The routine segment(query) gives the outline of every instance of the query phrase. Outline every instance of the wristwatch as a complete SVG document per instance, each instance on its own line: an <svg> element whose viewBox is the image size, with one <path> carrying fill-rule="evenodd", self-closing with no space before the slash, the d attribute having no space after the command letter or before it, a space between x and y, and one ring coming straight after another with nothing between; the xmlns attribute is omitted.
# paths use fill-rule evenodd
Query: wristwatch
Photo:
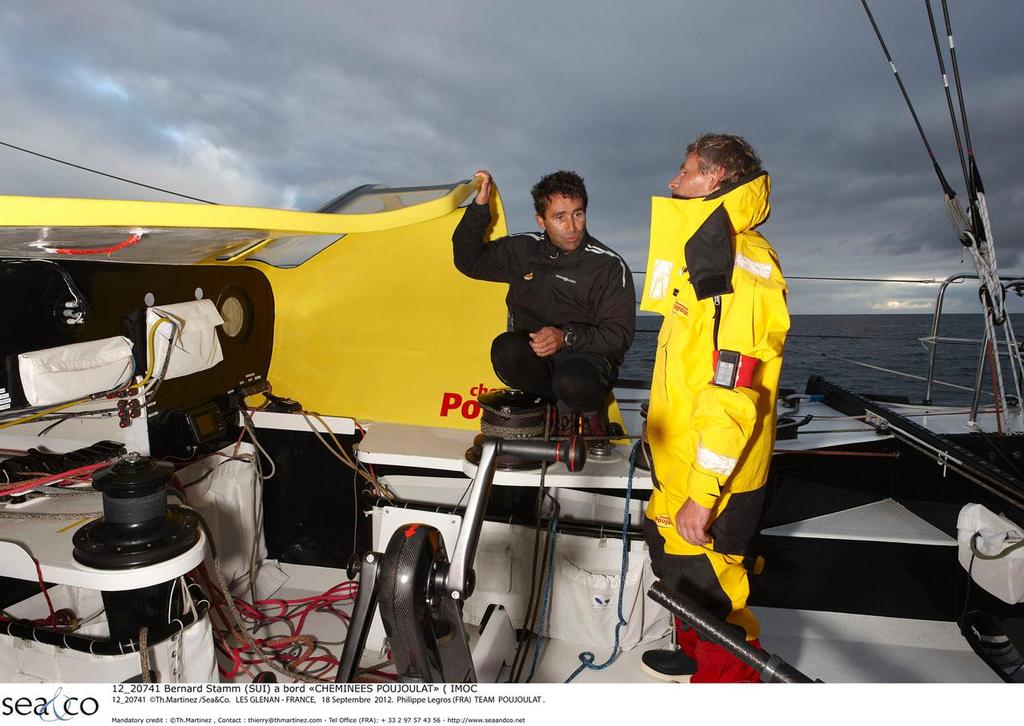
<svg viewBox="0 0 1024 726"><path fill-rule="evenodd" d="M575 345L576 341L576 336L574 332L571 328L566 328L564 331L564 336L563 341L566 347L571 349Z"/></svg>

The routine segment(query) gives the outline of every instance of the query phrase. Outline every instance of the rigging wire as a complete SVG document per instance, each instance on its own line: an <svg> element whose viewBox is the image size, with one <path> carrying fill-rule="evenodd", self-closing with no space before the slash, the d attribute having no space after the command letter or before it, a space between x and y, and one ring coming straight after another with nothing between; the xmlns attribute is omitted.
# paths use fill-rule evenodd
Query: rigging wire
<svg viewBox="0 0 1024 726"><path fill-rule="evenodd" d="M860 0L914 121L944 192L946 207L961 243L968 248L978 274L980 302L985 316L986 338L996 340L996 327L1002 327L1008 349L1017 351L1016 338L1004 307L1004 289L998 273L989 217L983 189L973 153L966 116L966 110L953 38L947 0L941 0L951 57L951 63L958 99L967 153L969 173L965 179L968 187L970 218L965 215L938 163L905 87L866 0ZM1014 384L1018 400L1024 387L1024 365L1018 356L1011 356L1009 361L1010 377ZM930 0L926 0L926 7L946 90L948 106L952 105L938 42ZM995 395L997 402L1005 395L1006 385L1001 363L997 356L994 361ZM1000 425L1010 430L1009 409L1003 406L1005 419ZM955 136L957 119L954 112L952 116Z"/></svg>
<svg viewBox="0 0 1024 726"><path fill-rule="evenodd" d="M915 124L943 190L946 195L951 198L956 197L955 193L946 179L937 160L901 77L866 0L860 0L890 67Z"/></svg>
<svg viewBox="0 0 1024 726"><path fill-rule="evenodd" d="M978 194L984 194L974 156L967 118L965 104L955 46L951 27L951 23L947 0L941 0L947 38L950 51L951 63L958 100L959 107L971 176L967 181L968 187L968 193L971 198L973 210L973 203Z"/></svg>
<svg viewBox="0 0 1024 726"><path fill-rule="evenodd" d="M926 377L903 372L874 365L832 354L815 350L801 346L791 344L786 347L801 350L825 357L833 358L844 362L896 375L921 381L927 381ZM969 392L973 392L974 389L961 385L935 380L933 380L933 384L945 386Z"/></svg>
<svg viewBox="0 0 1024 726"><path fill-rule="evenodd" d="M914 278L910 279L876 278L850 277L824 276L810 276L786 275L786 280L837 281L871 282L905 284L927 284L934 285L941 284L945 281L935 278ZM633 276L645 276L647 271L632 271ZM952 284L962 284L963 280L957 280Z"/></svg>
<svg viewBox="0 0 1024 726"><path fill-rule="evenodd" d="M1019 350L1012 324L1005 313L1004 304L1004 290L998 276L993 237L984 189L977 165L969 130L966 107L947 0L941 0L951 62L967 153L970 174L967 180L971 214L972 231L976 242L976 255L986 263L991 279L985 280L989 295L988 310L993 319L992 324L1002 326L1007 345L1012 350ZM1011 375L1018 400L1020 400L1024 383L1024 366L1018 356L1012 356L1009 362ZM1000 364L997 357L995 363L1000 391L1005 387ZM992 341L996 337L993 330Z"/></svg>
<svg viewBox="0 0 1024 726"><path fill-rule="evenodd" d="M958 155L968 195L971 196L971 184L959 127L957 120L949 85L949 81L946 70L932 8L931 0L925 0L925 4L939 68L942 79Z"/></svg>
<svg viewBox="0 0 1024 726"><path fill-rule="evenodd" d="M216 205L219 203L197 197L184 194L104 172L88 167L70 162L22 147L0 140L0 146L2 146L61 164L109 178L163 193L211 205Z"/></svg>
<svg viewBox="0 0 1024 726"><path fill-rule="evenodd" d="M944 281L935 278L927 279L903 279L881 278L841 277L815 276L801 276L787 275L785 280L840 281L871 282L886 283L911 284L940 284Z"/></svg>

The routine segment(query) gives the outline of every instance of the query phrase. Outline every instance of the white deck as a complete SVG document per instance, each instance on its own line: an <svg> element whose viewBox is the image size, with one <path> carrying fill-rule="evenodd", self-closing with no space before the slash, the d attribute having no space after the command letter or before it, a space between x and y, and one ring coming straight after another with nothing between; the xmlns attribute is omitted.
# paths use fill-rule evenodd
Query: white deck
<svg viewBox="0 0 1024 726"><path fill-rule="evenodd" d="M761 644L812 678L831 683L899 683L922 682L964 683L997 683L1001 680L976 657L952 623L770 608L754 608L762 625ZM593 650L597 664L605 662L610 652L582 644L544 639L534 679L535 683L562 683L579 665L579 652ZM667 637L621 653L607 669L583 671L573 683L660 683L640 670L640 658L644 649L670 647ZM297 598L319 594L346 577L340 570L283 564L283 568L290 578L276 597ZM344 636L344 625L333 616L317 613L309 618L307 627L324 641L340 641ZM379 652L366 652L362 663L368 667L385 660ZM528 671L533 652L533 643L524 673ZM469 628L472 644L476 630ZM340 647L331 647L338 656Z"/></svg>
<svg viewBox="0 0 1024 726"><path fill-rule="evenodd" d="M937 434L956 434L973 433L979 429L988 433L995 433L997 429L996 417L993 411L979 411L977 419L977 429L967 426L970 412L966 407L915 406L911 405L885 404L887 408L906 417ZM1021 414L1019 410L1011 417L1012 433L1021 433L1024 429Z"/></svg>
<svg viewBox="0 0 1024 726"><path fill-rule="evenodd" d="M465 460L465 452L471 445L476 432L397 424L377 423L370 428L358 448L359 459L364 463L380 465L386 464L418 468L460 472L470 477L476 474L476 466ZM618 444L608 459L589 457L582 471L570 474L562 463L548 466L545 481L547 487L566 487L624 489L627 485L629 470L628 456L630 447ZM496 472L493 483L498 486L536 486L540 470L538 469L522 472ZM636 469L633 480L633 489L652 489L650 473Z"/></svg>
<svg viewBox="0 0 1024 726"><path fill-rule="evenodd" d="M755 607L762 624L762 644L811 677L830 682L899 683L907 682L996 683L1000 679L974 654L953 623ZM765 530L768 535L899 543L955 547L956 541L889 498L860 507ZM476 469L463 458L476 432L375 423L360 445L359 458L366 463L438 469L472 477ZM809 414L814 417L799 430L798 438L776 443L776 452L815 450L887 439L869 424L831 409L823 403L804 400L796 413L782 408L779 413L799 420ZM549 487L602 489L624 489L628 470L628 445L619 445L611 461L589 460L582 473L569 474L561 464L550 467L545 478ZM592 649L599 664L610 654L584 644L544 639L534 682L561 683L579 666L579 652ZM656 682L640 670L640 655L645 648L668 646L667 638L624 652L606 669L583 671L574 682L631 683ZM497 472L494 484L536 486L539 472ZM963 427L963 410L929 410L931 415L921 423ZM439 480L402 474L395 483L430 500L426 488ZM469 480L456 478L444 480L447 500L461 495ZM628 428L638 427L639 404L627 401L621 406ZM652 486L648 472L636 471L632 485L638 490ZM908 414L921 421L922 407L892 407Z"/></svg>
<svg viewBox="0 0 1024 726"><path fill-rule="evenodd" d="M957 541L893 500L885 499L879 501L837 512L762 530L761 534L798 537L948 546L957 547Z"/></svg>
<svg viewBox="0 0 1024 726"><path fill-rule="evenodd" d="M0 575L35 582L38 577L33 558L39 561L43 579L48 582L108 591L130 590L169 581L191 570L202 562L206 549L206 536L201 530L196 544L187 551L167 561L141 568L114 570L102 570L86 566L74 560L72 538L80 527L98 517L102 510L101 493L29 499L25 504L0 504L0 511L12 513L68 515L57 519L4 519L0 549ZM170 504L179 504L177 497L169 497Z"/></svg>

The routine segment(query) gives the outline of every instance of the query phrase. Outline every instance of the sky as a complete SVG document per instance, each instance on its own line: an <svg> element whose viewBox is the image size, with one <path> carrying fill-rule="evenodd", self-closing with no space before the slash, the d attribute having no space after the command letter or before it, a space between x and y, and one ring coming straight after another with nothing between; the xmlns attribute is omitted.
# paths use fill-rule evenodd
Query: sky
<svg viewBox="0 0 1024 726"><path fill-rule="evenodd" d="M651 196L664 195L692 137L707 130L742 134L755 146L773 178L772 217L760 230L777 248L791 285L791 313L930 312L935 285L810 281L804 276L930 279L974 270L953 233L932 168L859 0L630 0L479 2L156 2L9 0L0 5L0 141L219 203L309 209L359 184L411 185L455 181L487 167L501 189L512 231L535 229L529 189L544 172L571 168L585 177L590 197L588 229L641 272L645 266ZM1024 271L1024 148L1019 135L1024 112L1024 4L1017 0L949 0L974 150L985 182L1001 272ZM962 195L963 183L923 0L875 0L870 4L946 175ZM0 194L174 200L167 196L0 148ZM949 312L976 310L976 294L964 285L948 297Z"/></svg>

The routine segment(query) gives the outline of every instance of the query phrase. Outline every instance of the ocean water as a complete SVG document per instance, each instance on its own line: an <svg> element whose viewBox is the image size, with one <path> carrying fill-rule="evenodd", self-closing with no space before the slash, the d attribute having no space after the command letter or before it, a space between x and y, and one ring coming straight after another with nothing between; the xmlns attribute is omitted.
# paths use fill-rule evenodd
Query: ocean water
<svg viewBox="0 0 1024 726"><path fill-rule="evenodd" d="M918 339L931 335L931 314L886 314L882 315L794 315L787 339L781 386L803 392L809 375L817 374L854 392L904 396L915 404L924 399L925 382L867 367L872 366L924 378L927 374L929 347ZM948 314L943 316L939 336L976 340L970 344L941 343L936 354L935 379L973 389L977 370L980 342L984 334L983 319L980 315ZM620 378L650 381L658 333L661 321L660 316L640 316L637 320L637 335L620 371ZM931 402L944 405L970 404L971 393L934 384ZM1014 316L1015 331L1024 339L1024 316ZM984 391L991 390L990 375L986 367Z"/></svg>

